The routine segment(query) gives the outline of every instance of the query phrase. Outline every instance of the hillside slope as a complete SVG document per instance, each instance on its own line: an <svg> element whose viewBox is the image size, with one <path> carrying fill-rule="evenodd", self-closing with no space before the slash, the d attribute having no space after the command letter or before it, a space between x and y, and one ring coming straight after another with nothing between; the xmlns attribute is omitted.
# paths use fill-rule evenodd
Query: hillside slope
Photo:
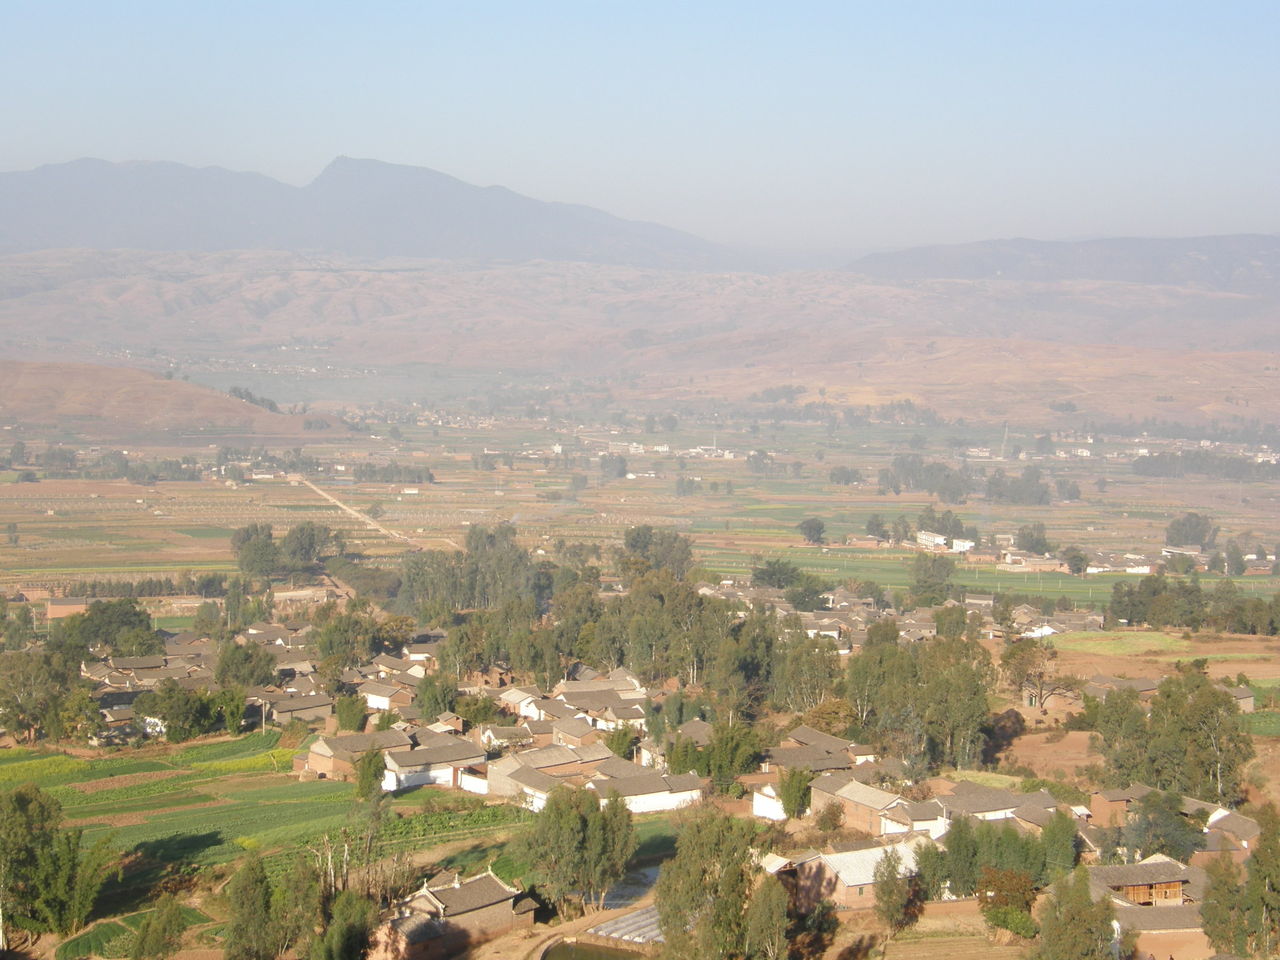
<svg viewBox="0 0 1280 960"><path fill-rule="evenodd" d="M0 360L0 422L63 428L88 437L120 437L144 434L208 432L211 437L227 433L278 437L303 435L305 417L273 412L204 387L130 368L89 364ZM311 417L331 424L330 419Z"/></svg>
<svg viewBox="0 0 1280 960"><path fill-rule="evenodd" d="M849 270L868 277L895 282L948 279L1046 283L1069 281L1117 282L1184 286L1193 285L1216 290L1280 291L1280 236L1250 234L1183 238L1110 238L1080 241L1048 241L1013 239L924 247L867 255L851 264Z"/></svg>
<svg viewBox="0 0 1280 960"><path fill-rule="evenodd" d="M253 370L255 389L282 401L341 402L353 377L369 380L377 397L393 388L375 373L411 364L509 381L527 375L610 378L616 386L641 384L639 397L741 398L773 382L812 385L855 405L909 397L956 416L1052 422L1054 407L1078 410L1069 422L1125 416L1230 421L1280 417L1280 298L1264 293L1118 280L1007 281L977 280L876 281L844 271L772 274L691 272L563 262L486 265L400 259L379 261L255 252L201 254L79 250L0 255L0 353L8 357L171 364L224 385L235 370ZM410 384L404 397L422 399ZM280 392L283 377L296 392Z"/></svg>

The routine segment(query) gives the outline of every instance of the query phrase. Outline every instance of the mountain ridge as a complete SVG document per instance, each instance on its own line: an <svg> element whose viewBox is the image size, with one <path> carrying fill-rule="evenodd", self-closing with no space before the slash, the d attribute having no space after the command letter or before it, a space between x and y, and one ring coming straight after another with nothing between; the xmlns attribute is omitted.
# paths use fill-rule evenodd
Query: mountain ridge
<svg viewBox="0 0 1280 960"><path fill-rule="evenodd" d="M1223 290L1258 291L1280 289L1280 234L1228 234L1175 238L1114 237L1071 241L1049 241L1026 238L992 239L959 244L931 245L865 255L847 266L851 272L876 279L897 283L944 279L1031 282L1096 281L1172 285L1195 284Z"/></svg>
<svg viewBox="0 0 1280 960"><path fill-rule="evenodd" d="M537 200L501 186L482 187L428 168L342 156L329 163L310 183L298 188L259 173L231 171L217 166L195 167L169 161L117 163L90 158L0 174L0 253L69 248L213 252L227 250L316 251L371 258L404 257L493 261L560 260L685 269L718 269L744 264L746 257L693 235L656 224L624 219L584 205Z"/></svg>

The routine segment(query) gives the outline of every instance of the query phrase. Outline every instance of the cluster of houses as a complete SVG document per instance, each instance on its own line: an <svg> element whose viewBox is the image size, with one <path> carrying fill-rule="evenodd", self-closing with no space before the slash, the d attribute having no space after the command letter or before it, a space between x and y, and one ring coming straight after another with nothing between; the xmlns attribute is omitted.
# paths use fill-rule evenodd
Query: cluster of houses
<svg viewBox="0 0 1280 960"><path fill-rule="evenodd" d="M1136 692L1139 704L1149 713L1151 702L1159 689L1160 679L1143 677L1131 678L1097 674L1088 679L1082 691L1083 695L1092 697L1099 700L1105 699L1110 693L1123 690L1132 690ZM1235 701L1240 713L1252 713L1255 708L1255 694L1250 686L1231 686L1216 682L1215 687L1228 693Z"/></svg>
<svg viewBox="0 0 1280 960"><path fill-rule="evenodd" d="M267 649L277 665L273 682L246 692L265 724L300 720L325 729L293 763L299 778L354 779L363 756L381 754L383 790L393 792L423 785L458 790L541 810L557 785L571 785L595 792L602 804L615 795L634 813L676 810L705 800L709 783L692 771L669 769L665 750L676 737L704 747L711 743L712 726L699 718L688 721L661 741L647 734L649 690L626 668L600 673L580 663L549 690L512 683L508 674L477 678L461 691L490 697L501 719L472 726L451 712L424 718L414 702L419 683L438 670L442 634L426 634L343 673L343 683L365 700L366 711L387 719L358 734L337 731L334 698L320 684L309 625L253 623L235 641ZM1257 844L1258 824L1234 811L1188 798L1182 808L1205 832L1205 847L1185 865L1157 855L1121 867L1095 863L1107 842L1102 830L1125 824L1148 787L1096 791L1086 804L1064 805L1046 791L1019 792L952 778L912 783L904 763L873 748L801 724L764 753L759 771L744 777L751 815L764 820L785 821L779 779L789 770L809 771L811 816L833 810L855 841L768 858L770 870L788 883L801 904L830 900L840 909L870 908L875 867L888 848L898 853L905 872L914 872L917 852L930 843L942 846L958 818L1004 822L1020 832L1039 834L1060 810L1074 822L1096 895L1114 899L1119 920L1140 935L1139 946L1158 954L1170 937L1198 936L1206 859L1224 853L1242 862ZM380 960L422 960L453 955L463 946L532 923L532 902L518 889L487 872L474 877L436 876L399 904L377 934L372 955ZM166 636L163 655L113 658L84 664L109 727L158 733L150 718L132 716L133 698L169 679L190 688L213 689L218 649L209 639L188 633ZM871 624L895 613L839 588L826 596L830 610L801 616L809 636L830 636L846 654L860 647ZM1012 611L1015 635L1034 636L1101 627L1100 617L1071 611L1049 615L1025 605ZM726 582L699 586L704 595L787 608L780 592ZM1084 692L1098 697L1128 687L1149 703L1159 680L1093 676ZM897 617L900 634L910 642L934 636L935 609ZM616 755L605 743L610 734L625 727L640 738L633 758ZM992 629L993 596L969 595L963 605ZM1253 709L1251 690L1227 687L1245 712Z"/></svg>
<svg viewBox="0 0 1280 960"><path fill-rule="evenodd" d="M921 607L908 611L899 611L890 606L879 606L870 598L858 596L844 587L836 587L821 596L827 608L819 611L798 611L786 600L783 590L725 580L716 584L704 583L697 586L700 594L750 606L770 606L781 615L795 614L809 637L823 636L833 641L842 656L858 652L865 643L869 627L880 620L893 619L898 627L900 641L918 641L936 637L936 615L944 609L962 606L967 614L976 612L982 619L984 634L1005 636L1011 640L1023 637L1045 637L1067 632L1103 630L1103 615L1090 610L1055 611L1049 614L1029 604L1020 604L1012 609L1012 633L992 619L995 603L995 595L968 593L963 603L950 599L936 607Z"/></svg>
<svg viewBox="0 0 1280 960"><path fill-rule="evenodd" d="M598 792L602 803L615 794L635 813L674 810L703 800L707 783L696 775L665 770L615 755L602 741L607 734L624 726L643 734L648 693L632 672L619 668L604 676L584 667L545 695L534 686L485 688L504 715L502 721L467 728L461 719L449 712L431 720L404 718L395 703L378 707L365 694L371 710L396 714L391 729L369 733L320 736L295 761L295 771L307 778L352 779L359 759L372 750L383 755L385 790L394 791L421 785L436 785L509 800L535 811L541 810L553 788L564 783ZM641 751L640 758L653 757L651 740L647 752Z"/></svg>
<svg viewBox="0 0 1280 960"><path fill-rule="evenodd" d="M763 770L776 775L794 765L815 771L810 786L810 816L835 808L845 828L855 831L856 840L769 858L771 871L787 882L802 909L828 899L840 910L872 909L875 868L888 850L898 853L904 875L915 875L917 852L926 845L946 846L951 828L959 818L1003 823L1024 834L1039 835L1059 811L1071 818L1095 898L1111 898L1119 925L1136 933L1140 950L1162 955L1209 957L1213 952L1202 932L1199 910L1206 884L1204 866L1223 853L1243 863L1257 845L1260 830L1257 821L1222 806L1184 797L1181 812L1204 833L1204 845L1184 864L1162 855L1151 855L1127 865L1104 865L1098 862L1108 840L1136 814L1138 802L1152 789L1139 783L1124 789L1094 791L1083 804L1062 803L1044 790L1028 792L988 786L961 779L934 778L918 784L908 783L900 764L877 756L869 748L801 726L790 732L767 756ZM776 776L753 786L752 811L756 817L785 820L778 796ZM1194 954L1187 954L1188 943L1195 944Z"/></svg>
<svg viewBox="0 0 1280 960"><path fill-rule="evenodd" d="M800 725L786 733L763 757L759 772L742 778L751 787L750 814L765 820L785 821L778 784L785 771L802 768L812 773L809 816L817 816L834 806L851 842L768 857L769 868L788 884L801 906L829 899L841 910L871 909L875 867L888 849L898 853L905 874L914 874L917 851L932 843L945 848L950 830L959 818L1000 822L1026 834L1040 834L1059 811L1072 818L1095 896L1113 899L1119 923L1137 934L1140 949L1159 954L1203 939L1197 904L1204 898L1206 862L1224 852L1240 862L1246 859L1260 836L1257 822L1229 809L1186 797L1182 811L1205 832L1205 847L1184 864L1156 854L1124 866L1097 863L1108 842L1103 829L1125 825L1149 787L1095 791L1084 804L1063 804L1046 791L1023 792L957 779L936 778L913 785L901 760L880 756L875 748ZM616 793L634 813L670 810L702 801L708 784L694 773L668 770L662 744L645 737L633 760L613 755L601 739L623 723L643 734L644 687L625 669L599 676L586 669L543 695L537 688L514 686L490 690L507 719L469 729L449 713L430 722L400 721L384 732L320 737L297 762L302 776L351 777L360 756L373 749L384 754L386 791L427 783L505 799L538 810L556 785L569 784L597 792L603 802ZM420 891L396 906L376 938L374 955L385 960L446 956L444 944L470 943L530 923L522 893L488 873L466 880L453 876L429 879ZM670 735L706 745L712 728L703 720L690 720ZM1098 676L1090 681L1099 693L1136 682L1143 696L1155 688L1145 682Z"/></svg>

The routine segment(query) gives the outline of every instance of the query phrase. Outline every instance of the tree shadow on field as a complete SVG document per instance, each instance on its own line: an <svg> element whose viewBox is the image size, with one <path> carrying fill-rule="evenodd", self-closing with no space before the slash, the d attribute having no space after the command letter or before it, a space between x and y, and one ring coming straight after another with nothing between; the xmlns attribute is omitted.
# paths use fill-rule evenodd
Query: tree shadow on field
<svg viewBox="0 0 1280 960"><path fill-rule="evenodd" d="M864 934L858 936L854 941L842 948L836 956L836 960L869 960L877 944L877 938L871 934Z"/></svg>
<svg viewBox="0 0 1280 960"><path fill-rule="evenodd" d="M120 873L109 876L100 893L92 916L109 916L141 909L160 892L173 892L187 885L197 869L196 861L200 854L225 842L221 832L211 831L202 833L175 835L142 842L122 855Z"/></svg>
<svg viewBox="0 0 1280 960"><path fill-rule="evenodd" d="M991 717L984 728L987 738L983 751L982 760L985 765L993 766L997 764L1002 754L1009 749L1015 739L1026 732L1026 720L1017 710L1011 708L1002 713Z"/></svg>

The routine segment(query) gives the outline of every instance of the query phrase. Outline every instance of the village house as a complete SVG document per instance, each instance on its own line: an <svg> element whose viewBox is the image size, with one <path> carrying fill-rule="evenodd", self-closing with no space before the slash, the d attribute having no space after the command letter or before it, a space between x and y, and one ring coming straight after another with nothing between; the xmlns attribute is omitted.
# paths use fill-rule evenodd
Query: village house
<svg viewBox="0 0 1280 960"><path fill-rule="evenodd" d="M1159 679L1147 678L1127 678L1098 674L1090 678L1083 691L1084 695L1090 696L1100 700L1104 699L1111 692L1129 689L1134 690L1138 696L1139 703L1149 710L1150 702L1157 692L1159 685Z"/></svg>
<svg viewBox="0 0 1280 960"><path fill-rule="evenodd" d="M1199 905L1203 900L1208 881L1205 872L1198 867L1185 865L1164 855L1154 855L1135 864L1087 867L1090 889L1095 901L1107 896L1112 900L1117 925L1136 933L1139 955L1145 952L1159 956L1172 955L1176 948L1178 957L1199 960L1212 956L1214 952L1203 932Z"/></svg>
<svg viewBox="0 0 1280 960"><path fill-rule="evenodd" d="M824 900L830 900L838 910L871 909L875 907L874 878L876 867L890 850L900 857L899 876L912 877L917 874L916 857L917 851L933 842L927 836L915 835L884 846L870 846L844 852L832 853L813 852L793 859L795 878L795 903L801 910L811 910Z"/></svg>
<svg viewBox="0 0 1280 960"><path fill-rule="evenodd" d="M459 789L463 772L467 770L482 770L486 759L485 751L466 739L448 734L422 731L417 734L417 745L407 750L388 750L385 755L385 768L382 787L384 791L393 792L420 785L436 785Z"/></svg>
<svg viewBox="0 0 1280 960"><path fill-rule="evenodd" d="M600 762L617 757L600 743L577 748L553 745L514 753L488 764L489 791L491 795L513 797L535 811L542 809L551 790L559 783L572 783L581 786L592 776Z"/></svg>
<svg viewBox="0 0 1280 960"><path fill-rule="evenodd" d="M777 746L766 749L760 770L766 773L804 767L815 773L846 769L856 765L873 763L879 758L874 747L859 744L821 732L811 727L801 725L790 731Z"/></svg>
<svg viewBox="0 0 1280 960"><path fill-rule="evenodd" d="M413 702L413 694L402 687L373 681L365 681L357 686L356 690L357 694L363 697L370 710L381 712L391 712L403 707L410 706Z"/></svg>
<svg viewBox="0 0 1280 960"><path fill-rule="evenodd" d="M485 941L512 931L532 928L535 903L517 888L505 883L489 871L464 880L454 873L440 874L426 881L418 891L392 906L391 917L374 931L367 960L438 960L454 956Z"/></svg>
<svg viewBox="0 0 1280 960"><path fill-rule="evenodd" d="M845 777L838 774L827 774L814 780L811 786L811 809L818 812L833 804L843 812L843 826L877 837L890 833L902 832L903 827L888 817L889 811L906 802L900 795L862 783L851 777Z"/></svg>
<svg viewBox="0 0 1280 960"><path fill-rule="evenodd" d="M602 805L615 793L632 813L644 813L673 810L701 802L705 795L706 781L694 774L659 774L633 764L638 772L627 775L593 779L586 784L586 788L599 794Z"/></svg>
<svg viewBox="0 0 1280 960"><path fill-rule="evenodd" d="M325 720L334 713L334 700L327 696L301 696L271 702L267 708L269 719L276 724L284 725L296 719L308 723Z"/></svg>
<svg viewBox="0 0 1280 960"><path fill-rule="evenodd" d="M311 746L308 753L295 758L295 770L312 774L321 779L349 780L355 776L355 761L370 751L404 750L413 747L413 741L404 731L391 730L318 738Z"/></svg>

